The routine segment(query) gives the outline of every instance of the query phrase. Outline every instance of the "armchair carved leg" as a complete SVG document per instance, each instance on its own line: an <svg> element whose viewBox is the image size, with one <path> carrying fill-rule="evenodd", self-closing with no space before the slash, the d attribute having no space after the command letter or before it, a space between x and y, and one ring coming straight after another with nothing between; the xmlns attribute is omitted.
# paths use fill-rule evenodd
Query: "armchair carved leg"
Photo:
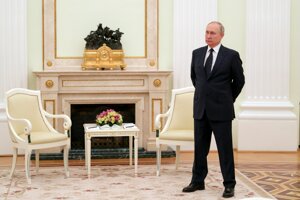
<svg viewBox="0 0 300 200"><path fill-rule="evenodd" d="M69 177L68 162L69 148L69 147L67 144L64 148L64 166L66 177Z"/></svg>
<svg viewBox="0 0 300 200"><path fill-rule="evenodd" d="M13 148L13 153L12 164L11 171L9 177L11 179L14 173L16 165L17 159L18 149L17 148Z"/></svg>
<svg viewBox="0 0 300 200"><path fill-rule="evenodd" d="M176 145L176 171L178 169L180 158L180 145Z"/></svg>
<svg viewBox="0 0 300 200"><path fill-rule="evenodd" d="M26 149L25 152L25 167L26 177L28 184L31 184L30 171L30 158L32 150L30 149Z"/></svg>
<svg viewBox="0 0 300 200"><path fill-rule="evenodd" d="M40 172L39 171L39 151L37 150L35 150L35 163L36 161L35 165L36 169L36 173Z"/></svg>
<svg viewBox="0 0 300 200"><path fill-rule="evenodd" d="M157 146L157 176L160 176L160 172L161 162L161 146L159 143Z"/></svg>

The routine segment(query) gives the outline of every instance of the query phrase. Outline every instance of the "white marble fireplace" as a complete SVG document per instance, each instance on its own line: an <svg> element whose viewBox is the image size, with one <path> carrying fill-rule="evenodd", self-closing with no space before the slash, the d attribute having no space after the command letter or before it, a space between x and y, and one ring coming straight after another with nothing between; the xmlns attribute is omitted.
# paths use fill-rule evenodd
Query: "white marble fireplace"
<svg viewBox="0 0 300 200"><path fill-rule="evenodd" d="M101 1L91 7L89 3L82 1L70 4L72 9L78 9L81 14L80 19L74 24L74 20L78 15L73 15L64 10L65 6L63 2L52 0L45 0L43 4L43 70L39 72L34 72L37 78L37 89L41 90L44 106L48 112L57 114L62 113L70 115L72 104L135 104L135 123L141 130L140 134L139 147L143 147L147 150L155 150L155 134L154 119L157 113L166 112L169 101L169 80L171 72L159 70L158 63L158 0L135 1L136 6L132 8L128 7L126 12L136 13L136 17L130 18L121 14L120 15L124 20L120 20L116 23L113 21L107 21L104 26L118 28L126 34L122 39L123 46L125 53L124 61L127 65L125 70L82 70L81 65L83 61L82 57L85 45L84 36L91 31L91 27L97 28L97 24L105 22L97 20L106 17L105 12L91 12L95 6L103 6ZM118 7L120 14L124 12L125 7ZM57 127L59 121L52 121L53 125ZM116 5L111 8L107 7L106 11L110 9L116 10ZM114 18L118 16L119 12L114 12ZM134 23L135 27L129 26Z"/></svg>
<svg viewBox="0 0 300 200"><path fill-rule="evenodd" d="M44 107L48 112L55 114L64 113L71 117L71 104L135 104L135 123L141 130L140 134L139 147L142 147L149 151L155 150L155 132L154 121L156 114L166 111L169 103L169 78L171 71L130 70L88 71L59 71L49 71L35 72L37 79L37 88L41 90ZM56 124L61 122L57 121L52 121L55 127L60 127Z"/></svg>

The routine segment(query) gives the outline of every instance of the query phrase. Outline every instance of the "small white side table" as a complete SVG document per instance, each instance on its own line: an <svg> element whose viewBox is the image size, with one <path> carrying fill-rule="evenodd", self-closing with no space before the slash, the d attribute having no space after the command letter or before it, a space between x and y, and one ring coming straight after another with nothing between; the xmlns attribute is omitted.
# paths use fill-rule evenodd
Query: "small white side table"
<svg viewBox="0 0 300 200"><path fill-rule="evenodd" d="M95 128L98 126L95 124L83 124L84 128L85 136L85 165L87 169L88 176L90 176L91 172L91 139L94 137L129 137L129 153L130 165L132 165L132 140L134 136L134 157L135 171L135 175L137 175L138 159L138 134L140 130L135 126L131 128L128 128L124 129L123 126L119 129L105 129L103 130L98 127L99 128Z"/></svg>

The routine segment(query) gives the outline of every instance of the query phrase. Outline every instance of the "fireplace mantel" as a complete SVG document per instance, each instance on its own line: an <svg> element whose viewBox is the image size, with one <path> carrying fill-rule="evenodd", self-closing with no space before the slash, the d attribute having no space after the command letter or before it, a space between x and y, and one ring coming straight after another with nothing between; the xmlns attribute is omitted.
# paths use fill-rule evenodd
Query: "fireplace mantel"
<svg viewBox="0 0 300 200"><path fill-rule="evenodd" d="M169 88L171 71L145 70L112 70L90 71L56 71L48 71L34 72L37 78L37 88L41 90L44 107L47 112L54 114L59 114L63 113L70 116L70 109L72 104L107 104L130 103L135 104L135 117L137 126L141 129L140 136L139 147L143 147L149 151L155 150L155 129L154 124L155 116L159 113L166 112L169 101ZM59 121L50 122L55 126Z"/></svg>

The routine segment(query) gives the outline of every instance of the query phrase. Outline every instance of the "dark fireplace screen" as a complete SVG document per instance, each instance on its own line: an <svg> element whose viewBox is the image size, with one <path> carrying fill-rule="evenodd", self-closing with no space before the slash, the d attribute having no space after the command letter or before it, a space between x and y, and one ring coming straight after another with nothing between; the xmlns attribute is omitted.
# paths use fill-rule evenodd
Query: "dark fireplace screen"
<svg viewBox="0 0 300 200"><path fill-rule="evenodd" d="M71 118L72 122L71 133L71 149L84 149L84 132L83 123L95 123L95 119L98 114L103 111L109 109L113 109L118 112L123 116L123 123L135 123L135 104L71 104ZM96 149L115 148L128 148L129 142L128 137L96 137L91 140L91 144L92 148Z"/></svg>

